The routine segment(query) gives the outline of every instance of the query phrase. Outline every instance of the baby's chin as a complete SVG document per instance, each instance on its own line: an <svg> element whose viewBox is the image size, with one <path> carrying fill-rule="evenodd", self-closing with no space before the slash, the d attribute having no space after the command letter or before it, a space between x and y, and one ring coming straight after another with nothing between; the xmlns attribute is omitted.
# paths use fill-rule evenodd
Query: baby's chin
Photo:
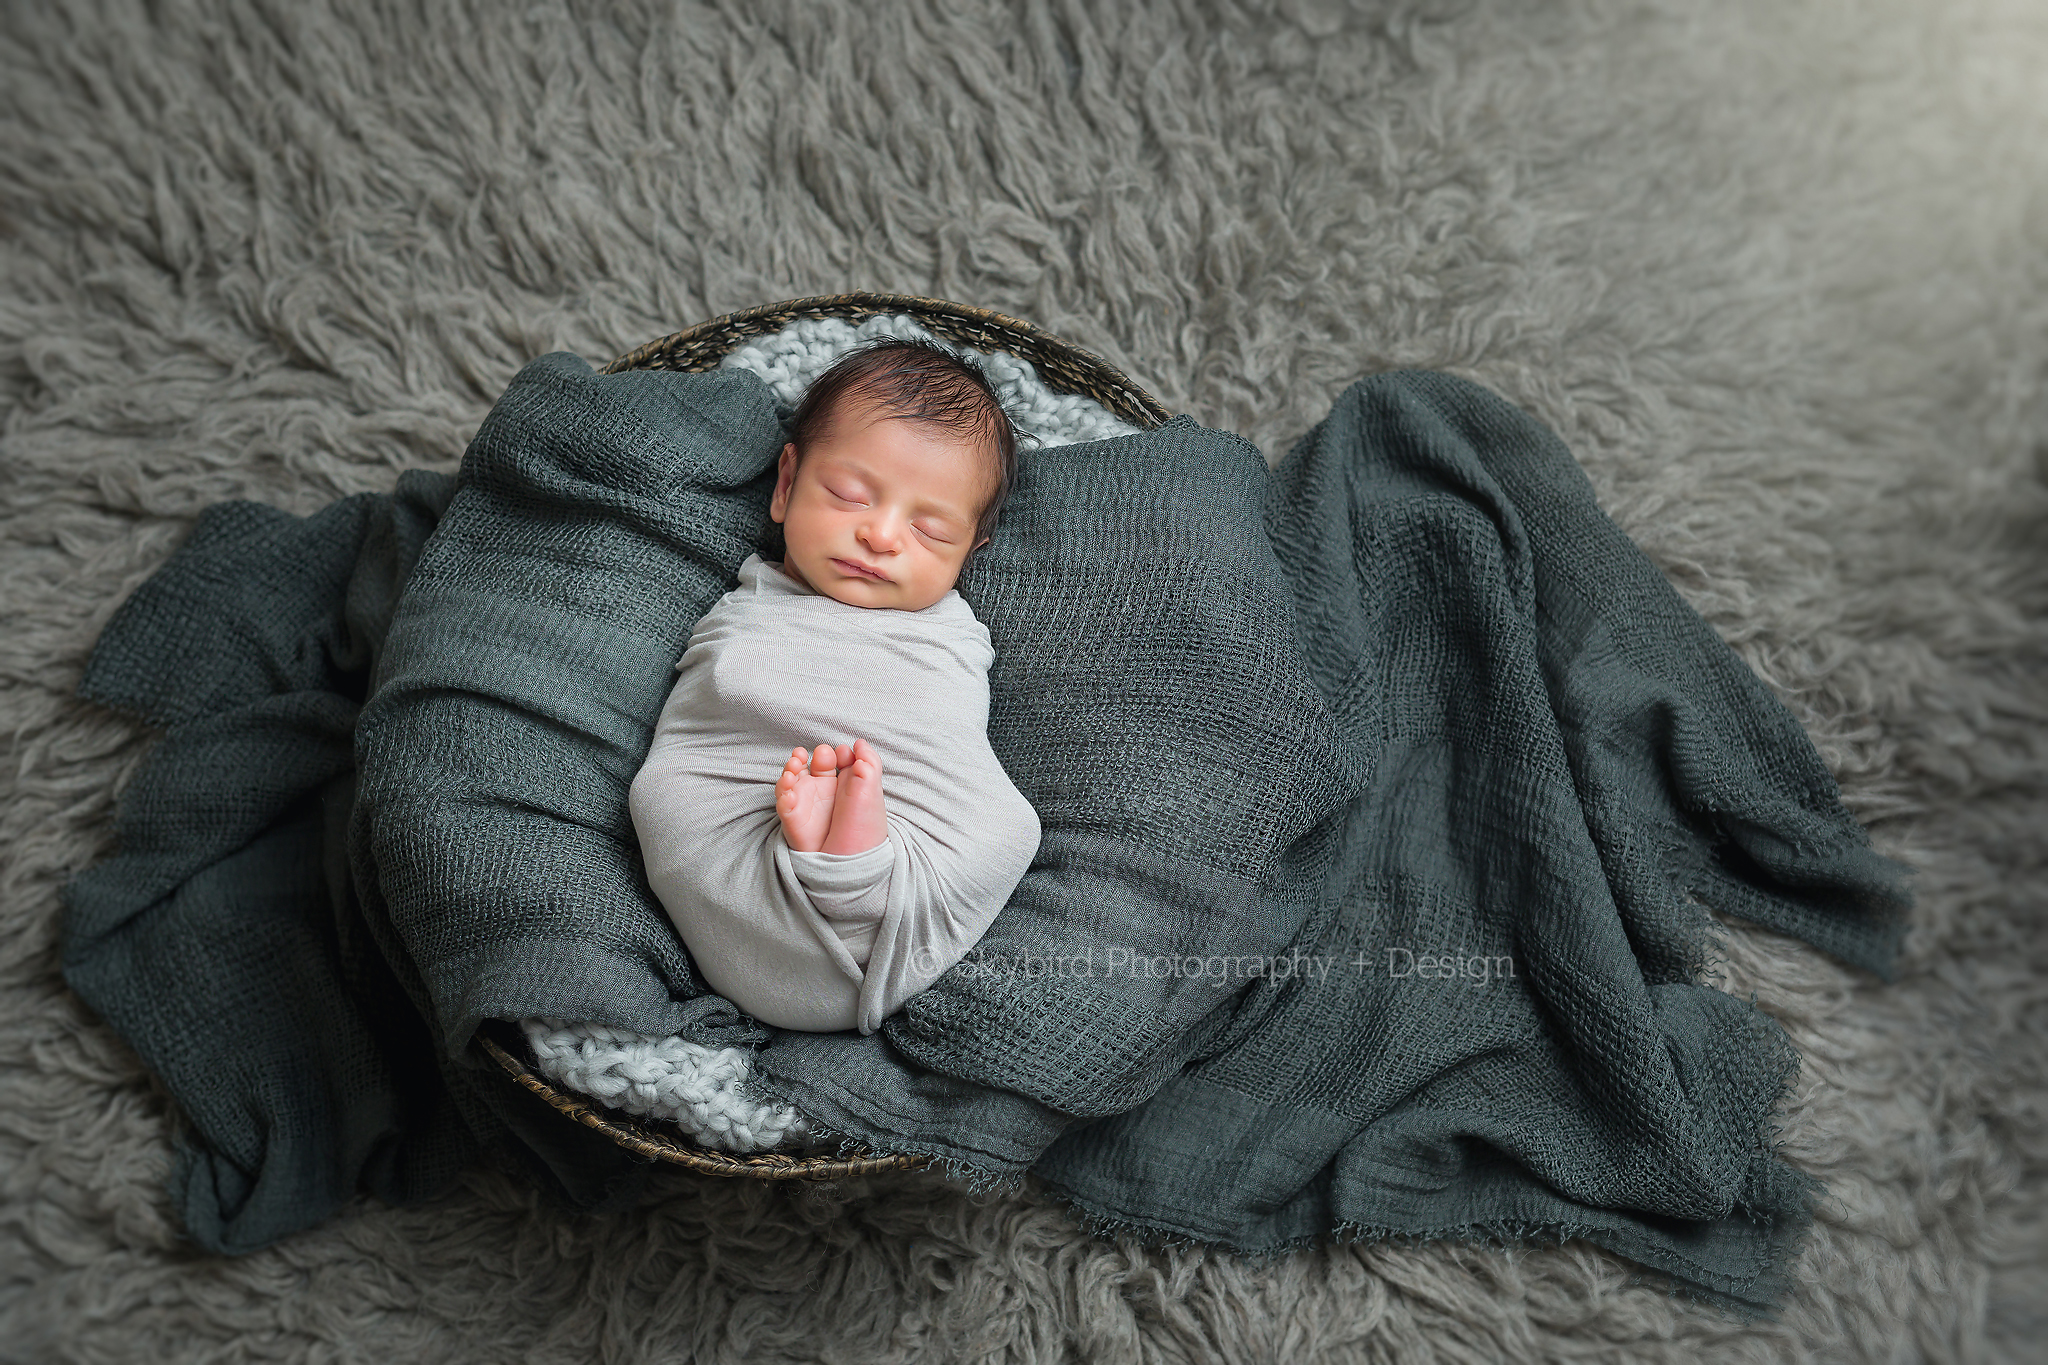
<svg viewBox="0 0 2048 1365"><path fill-rule="evenodd" d="M815 585L825 595L845 604L863 608L917 611L933 605L951 590L951 583L935 592L914 593L893 583L865 582L858 580L841 580L821 586Z"/></svg>

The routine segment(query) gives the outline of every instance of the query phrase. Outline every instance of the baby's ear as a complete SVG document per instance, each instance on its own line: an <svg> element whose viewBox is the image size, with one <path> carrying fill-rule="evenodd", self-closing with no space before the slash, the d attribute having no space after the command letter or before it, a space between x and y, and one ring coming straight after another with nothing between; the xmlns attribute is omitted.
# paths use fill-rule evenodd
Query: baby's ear
<svg viewBox="0 0 2048 1365"><path fill-rule="evenodd" d="M786 519L789 497L797 467L797 451L794 443L786 443L778 459L778 477L777 484L771 499L770 511L771 521L780 524Z"/></svg>

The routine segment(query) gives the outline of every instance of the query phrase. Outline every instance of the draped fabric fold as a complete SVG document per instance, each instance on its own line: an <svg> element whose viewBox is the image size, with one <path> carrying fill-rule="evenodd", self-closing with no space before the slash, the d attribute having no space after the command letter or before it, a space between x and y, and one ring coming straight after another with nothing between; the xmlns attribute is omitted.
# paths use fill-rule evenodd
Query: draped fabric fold
<svg viewBox="0 0 2048 1365"><path fill-rule="evenodd" d="M1763 1308L1781 1294L1813 1185L1772 1151L1771 1118L1797 1056L1756 1007L1703 984L1719 908L1886 973L1908 901L1901 868L1875 854L1798 722L1609 520L1557 437L1493 393L1437 373L1395 372L1361 380L1273 473L1242 439L1178 418L1154 432L1032 453L996 537L959 584L995 643L989 742L1041 819L1040 854L978 948L870 1036L770 1031L713 1002L645 886L624 804L688 630L762 540L777 411L751 375L598 374L558 355L523 370L477 436L455 483L420 473L302 520L240 503L209 510L187 543L108 625L81 690L169 731L121 802L118 853L67 889L66 976L168 1084L194 1128L177 1193L201 1244L241 1251L318 1221L361 1188L396 1203L441 1189L477 1144L509 1149L585 1207L630 1196L631 1165L473 1067L468 1048L480 1019L549 1015L754 1048L755 1084L847 1136L997 1178L1032 1171L1098 1223L1264 1251L1323 1235L1586 1237L1726 1303Z"/></svg>

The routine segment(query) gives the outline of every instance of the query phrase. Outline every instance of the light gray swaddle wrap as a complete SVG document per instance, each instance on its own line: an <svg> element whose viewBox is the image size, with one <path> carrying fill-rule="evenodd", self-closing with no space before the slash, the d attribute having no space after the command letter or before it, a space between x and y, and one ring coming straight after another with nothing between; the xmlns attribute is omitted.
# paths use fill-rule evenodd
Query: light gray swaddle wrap
<svg viewBox="0 0 2048 1365"><path fill-rule="evenodd" d="M1008 777L987 741L991 637L956 591L920 612L854 607L812 591L756 555L741 565L737 586L701 618L690 637L648 754L631 787L630 807L651 887L670 915L705 979L718 993L765 1024L792 1030L868 1032L960 959L983 935L1030 865L1041 835L1036 813ZM889 834L884 844L852 856L791 851L774 808L776 778L793 747L867 739L881 758Z"/></svg>

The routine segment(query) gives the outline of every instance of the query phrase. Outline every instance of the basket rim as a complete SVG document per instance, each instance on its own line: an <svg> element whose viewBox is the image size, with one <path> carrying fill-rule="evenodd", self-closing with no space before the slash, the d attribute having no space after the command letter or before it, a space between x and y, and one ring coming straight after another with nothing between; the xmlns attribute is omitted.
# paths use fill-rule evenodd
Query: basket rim
<svg viewBox="0 0 2048 1365"><path fill-rule="evenodd" d="M712 318L636 347L613 360L601 373L614 374L633 369L709 370L742 340L779 331L803 318L864 320L879 315L908 315L943 339L983 350L1005 350L1033 363L1048 388L1095 399L1120 418L1146 431L1164 425L1172 416L1154 397L1106 360L1028 321L989 310L922 295L853 291L763 304ZM716 1151L626 1114L556 1090L522 1058L527 1049L511 1021L489 1020L480 1026L475 1037L482 1051L514 1081L557 1111L640 1156L719 1176L776 1180L816 1180L927 1167L929 1158L909 1152L846 1157L802 1157L773 1152L745 1155Z"/></svg>
<svg viewBox="0 0 2048 1365"><path fill-rule="evenodd" d="M637 347L615 358L601 373L650 368L707 370L742 340L776 332L801 319L839 318L862 321L878 315L907 314L944 339L982 349L1003 349L1032 362L1049 388L1096 399L1119 418L1148 431L1169 422L1171 415L1149 392L1103 358L1028 321L986 309L921 295L851 291L764 304L715 317Z"/></svg>
<svg viewBox="0 0 2048 1365"><path fill-rule="evenodd" d="M803 1157L775 1152L742 1155L699 1146L682 1137L679 1128L672 1134L623 1112L606 1108L602 1114L594 1103L557 1091L512 1050L526 1051L510 1021L490 1020L479 1026L476 1038L484 1053L516 1082L559 1112L641 1156L717 1176L774 1180L820 1180L926 1167L928 1158L908 1153Z"/></svg>

